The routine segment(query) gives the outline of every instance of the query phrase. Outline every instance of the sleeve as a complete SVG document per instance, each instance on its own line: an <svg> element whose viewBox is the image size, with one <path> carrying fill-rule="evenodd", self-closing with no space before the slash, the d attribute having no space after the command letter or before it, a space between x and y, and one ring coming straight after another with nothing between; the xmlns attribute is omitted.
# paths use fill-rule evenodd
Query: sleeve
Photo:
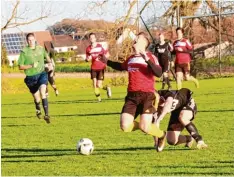
<svg viewBox="0 0 234 177"><path fill-rule="evenodd" d="M187 38L185 42L186 42L186 47L188 50L192 50L193 48L193 47L189 40Z"/></svg>
<svg viewBox="0 0 234 177"><path fill-rule="evenodd" d="M44 47L43 50L44 59L48 59L46 58L49 57L48 53L46 51Z"/></svg>
<svg viewBox="0 0 234 177"><path fill-rule="evenodd" d="M90 56L89 49L89 47L87 47L86 50L86 59Z"/></svg>
<svg viewBox="0 0 234 177"><path fill-rule="evenodd" d="M149 53L147 53L147 55L149 58L149 60L145 62L148 64L148 68L151 69L151 70L156 77L161 77L162 73L162 68L161 68L157 59L153 54Z"/></svg>
<svg viewBox="0 0 234 177"><path fill-rule="evenodd" d="M129 58L127 58L122 64L121 62L121 66L123 70L127 70L128 66L128 62Z"/></svg>
<svg viewBox="0 0 234 177"><path fill-rule="evenodd" d="M18 61L18 65L21 66L19 65L24 65L25 58L24 53L25 52L21 51Z"/></svg>

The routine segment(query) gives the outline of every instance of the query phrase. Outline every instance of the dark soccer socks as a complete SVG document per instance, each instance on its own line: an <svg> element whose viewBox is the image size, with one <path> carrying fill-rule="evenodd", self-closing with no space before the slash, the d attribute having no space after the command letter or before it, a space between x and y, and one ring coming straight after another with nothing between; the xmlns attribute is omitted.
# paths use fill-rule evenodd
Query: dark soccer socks
<svg viewBox="0 0 234 177"><path fill-rule="evenodd" d="M42 103L45 114L46 115L48 116L48 99L46 98L44 99L42 99Z"/></svg>
<svg viewBox="0 0 234 177"><path fill-rule="evenodd" d="M34 100L35 105L36 109L36 110L40 111L40 102L36 102L36 100Z"/></svg>
<svg viewBox="0 0 234 177"><path fill-rule="evenodd" d="M200 136L196 127L191 121L189 124L185 126L185 127L189 133L196 141L197 142L202 140L202 136Z"/></svg>

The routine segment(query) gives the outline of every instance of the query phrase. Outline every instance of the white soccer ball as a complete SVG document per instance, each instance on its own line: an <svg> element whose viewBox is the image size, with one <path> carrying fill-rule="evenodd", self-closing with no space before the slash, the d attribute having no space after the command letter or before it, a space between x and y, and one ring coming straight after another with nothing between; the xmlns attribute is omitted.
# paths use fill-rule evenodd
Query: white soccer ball
<svg viewBox="0 0 234 177"><path fill-rule="evenodd" d="M88 155L92 154L92 153L94 149L94 145L92 141L93 140L91 140L87 138L83 138L79 140L77 144L77 152L79 152L79 153L84 155Z"/></svg>

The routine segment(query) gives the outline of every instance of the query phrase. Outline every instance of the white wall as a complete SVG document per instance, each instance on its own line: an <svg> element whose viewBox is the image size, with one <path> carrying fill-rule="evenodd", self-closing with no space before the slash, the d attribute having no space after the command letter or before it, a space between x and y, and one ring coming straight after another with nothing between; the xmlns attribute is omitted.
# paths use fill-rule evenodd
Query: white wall
<svg viewBox="0 0 234 177"><path fill-rule="evenodd" d="M19 58L19 54L17 55L7 55L7 57L9 61L9 66L13 66L12 60L13 61L17 62Z"/></svg>
<svg viewBox="0 0 234 177"><path fill-rule="evenodd" d="M66 46L64 47L55 47L54 50L59 53L62 52L68 52L69 50L67 49L72 48L73 48L73 50L77 49L77 46ZM70 49L70 51L71 51L71 50Z"/></svg>

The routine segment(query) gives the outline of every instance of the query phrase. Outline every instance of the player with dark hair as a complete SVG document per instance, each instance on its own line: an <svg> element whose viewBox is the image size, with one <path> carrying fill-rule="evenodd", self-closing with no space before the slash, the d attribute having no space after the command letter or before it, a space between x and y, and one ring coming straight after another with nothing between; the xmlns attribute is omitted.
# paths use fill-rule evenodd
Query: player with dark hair
<svg viewBox="0 0 234 177"><path fill-rule="evenodd" d="M36 45L36 42L35 37L33 33L28 33L30 34L27 34L26 38L28 45L21 51L20 56L18 61L19 69L24 71L27 77L23 80L29 89L34 99L34 101L36 108L36 114L38 118L41 118L40 100L42 99L42 103L44 110L45 114L44 119L47 123L50 123L50 117L48 111L48 101L46 95L46 88L48 81L47 73L45 72L45 68L44 64L46 59L47 63L51 63L51 61L49 57L44 48L38 45Z"/></svg>
<svg viewBox="0 0 234 177"><path fill-rule="evenodd" d="M171 114L167 130L167 142L171 145L177 145L185 143L186 147L190 147L191 148L193 141L194 138L197 143L197 148L200 149L206 148L208 147L204 142L195 125L192 121L195 117L195 115L197 112L197 107L195 102L193 98L192 97L192 93L189 89L185 88L183 88L179 90L160 90L157 92L159 100L157 112L154 115L158 128L160 122L165 116L167 113L171 113ZM186 129L190 135L181 135L181 131L182 132L185 127ZM158 151L162 151L164 147L160 146L157 146Z"/></svg>
<svg viewBox="0 0 234 177"><path fill-rule="evenodd" d="M168 74L169 70L169 63L171 59L170 54L171 51L173 51L173 47L169 42L165 42L164 34L162 33L160 33L159 36L160 41L155 47L155 53L158 58L159 62L160 65L162 69L163 75L162 89L164 89L164 88L166 84L168 85L168 89L171 89L171 86Z"/></svg>
<svg viewBox="0 0 234 177"><path fill-rule="evenodd" d="M50 55L51 63L47 63L46 61L45 68L45 69L48 74L48 80L50 84L54 90L56 96L60 95L59 94L59 92L55 83L55 78L54 80L55 72L55 63L54 61L52 52L50 52ZM46 90L46 94L48 97L48 84Z"/></svg>
<svg viewBox="0 0 234 177"><path fill-rule="evenodd" d="M100 103L101 99L100 92L99 88L103 89L107 91L107 95L110 99L111 95L111 88L108 86L103 87L104 73L105 67L106 69L106 64L105 64L99 60L99 55L104 55L109 58L109 54L107 50L106 52L105 50L100 43L98 45L95 33L90 33L89 35L89 39L91 43L92 44L88 46L86 50L86 60L87 62L91 60L92 61L91 70L91 78L93 81L94 92Z"/></svg>
<svg viewBox="0 0 234 177"><path fill-rule="evenodd" d="M104 57L100 57L102 61L104 61L109 66L116 70L122 71L126 70L128 73L129 80L127 96L125 98L125 103L122 109L120 120L120 125L121 129L125 132L130 132L139 129L148 134L159 138L159 143L164 143L166 138L166 133L160 129L152 123L152 116L155 111L154 105L155 97L155 93L154 85L155 81L154 76L160 77L162 73L161 67L159 65L157 59L151 52L147 52L146 49L149 45L149 41L145 33L142 32L137 35L133 45L134 50L134 54L129 57L126 61L122 63L116 62L109 60ZM140 113L140 122L135 121L135 119Z"/></svg>
<svg viewBox="0 0 234 177"><path fill-rule="evenodd" d="M175 67L177 83L177 88L178 90L182 88L182 85L183 75L185 79L189 81L193 81L198 89L199 87L199 83L197 79L190 75L190 70L191 54L193 49L192 45L188 39L186 39L183 37L184 31L182 28L178 27L176 30L177 35L177 39L173 44L174 51L176 55L175 63Z"/></svg>

